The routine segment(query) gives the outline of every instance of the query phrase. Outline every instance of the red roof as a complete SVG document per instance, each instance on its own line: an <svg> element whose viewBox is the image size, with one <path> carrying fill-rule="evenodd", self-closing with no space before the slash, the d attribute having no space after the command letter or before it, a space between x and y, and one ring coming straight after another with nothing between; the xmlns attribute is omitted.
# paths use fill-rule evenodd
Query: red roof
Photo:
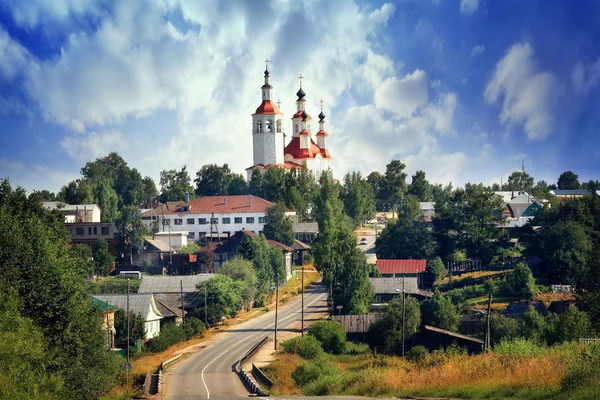
<svg viewBox="0 0 600 400"><path fill-rule="evenodd" d="M306 111L297 111L293 116L292 118L295 119L299 118L302 119L302 114ZM307 120L311 120L313 118L307 113L305 114L307 115L306 118Z"/></svg>
<svg viewBox="0 0 600 400"><path fill-rule="evenodd" d="M384 259L379 259L376 263L377 268L381 274L412 274L425 273L427 260L408 260L392 259L388 260Z"/></svg>
<svg viewBox="0 0 600 400"><path fill-rule="evenodd" d="M316 136L329 136L327 132L323 130L321 130L317 132Z"/></svg>
<svg viewBox="0 0 600 400"><path fill-rule="evenodd" d="M281 112L278 107L269 100L264 100L261 105L257 108L255 114L281 114Z"/></svg>
<svg viewBox="0 0 600 400"><path fill-rule="evenodd" d="M274 206L276 204L258 197L250 195L228 195L226 196L207 196L192 200L188 203L183 203L177 207L172 209L163 211L165 215L170 214L200 214L221 213L253 213L266 212L267 208ZM190 206L189 211L184 211L185 206Z"/></svg>
<svg viewBox="0 0 600 400"><path fill-rule="evenodd" d="M285 147L284 151L284 155L291 155L295 159L315 158L318 154L322 154L321 149L316 145L312 139L310 141L309 148L300 148L300 136L292 138L289 144Z"/></svg>

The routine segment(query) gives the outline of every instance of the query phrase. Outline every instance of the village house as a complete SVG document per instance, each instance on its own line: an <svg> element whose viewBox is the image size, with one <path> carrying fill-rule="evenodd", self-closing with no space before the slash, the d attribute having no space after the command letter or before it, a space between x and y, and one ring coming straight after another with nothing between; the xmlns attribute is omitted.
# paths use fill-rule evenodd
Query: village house
<svg viewBox="0 0 600 400"><path fill-rule="evenodd" d="M154 299L153 295L149 293L145 294L129 294L129 311L134 314L140 315L144 318L145 322L146 339L151 339L160 333L160 322L163 318L163 316L160 312ZM92 296L101 303L105 302L114 307L123 310L127 310L128 295L124 294L101 294Z"/></svg>
<svg viewBox="0 0 600 400"><path fill-rule="evenodd" d="M312 242L315 238L319 232L318 223L316 222L297 222L293 224L293 229L297 240L308 244Z"/></svg>

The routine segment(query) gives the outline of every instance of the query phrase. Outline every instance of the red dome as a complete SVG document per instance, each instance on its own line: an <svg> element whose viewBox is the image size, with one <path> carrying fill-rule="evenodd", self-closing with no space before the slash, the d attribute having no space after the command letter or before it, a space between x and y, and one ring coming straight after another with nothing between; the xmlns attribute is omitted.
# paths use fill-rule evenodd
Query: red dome
<svg viewBox="0 0 600 400"><path fill-rule="evenodd" d="M306 111L297 111L293 116L292 118L295 119L299 118L300 119L304 118L303 117L302 114ZM307 112L306 114L306 118L307 120L311 120L312 119L310 115Z"/></svg>
<svg viewBox="0 0 600 400"><path fill-rule="evenodd" d="M264 100L261 105L257 108L255 114L281 114L281 112L278 107L269 100Z"/></svg>

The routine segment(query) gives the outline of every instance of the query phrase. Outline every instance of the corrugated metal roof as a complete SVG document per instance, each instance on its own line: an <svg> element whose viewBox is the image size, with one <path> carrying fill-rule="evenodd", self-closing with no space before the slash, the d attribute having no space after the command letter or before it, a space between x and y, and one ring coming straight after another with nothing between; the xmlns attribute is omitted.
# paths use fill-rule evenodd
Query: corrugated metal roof
<svg viewBox="0 0 600 400"><path fill-rule="evenodd" d="M159 240L151 239L145 239L145 243L146 242L158 249L159 251L164 252L168 252L170 251L169 246L168 244L163 242Z"/></svg>
<svg viewBox="0 0 600 400"><path fill-rule="evenodd" d="M300 223L294 223L293 225L293 229L295 233L317 233L319 232L318 223L316 222L302 222Z"/></svg>
<svg viewBox="0 0 600 400"><path fill-rule="evenodd" d="M197 292L197 286L200 282L211 279L215 274L198 274L196 275L161 276L143 276L137 293L179 293L183 290L183 293Z"/></svg>
<svg viewBox="0 0 600 400"><path fill-rule="evenodd" d="M404 290L408 293L416 293L419 291L418 284L418 277L394 277L372 277L374 278L369 278L372 285L373 285L376 294L399 294L398 290L401 292L404 284Z"/></svg>
<svg viewBox="0 0 600 400"><path fill-rule="evenodd" d="M165 214L190 214L233 213L266 213L266 209L276 205L274 203L258 197L250 195L229 195L225 196L206 196L192 200L188 203L183 203L174 209L166 210L161 211ZM186 206L190 209L185 210Z"/></svg>
<svg viewBox="0 0 600 400"><path fill-rule="evenodd" d="M135 293L129 295L129 310L134 313L142 316L145 318L150 314L150 310L154 309L154 312L161 317L163 316L161 315L157 308L152 294L143 294ZM127 294L101 294L92 296L101 302L106 302L115 307L123 310L127 309Z"/></svg>
<svg viewBox="0 0 600 400"><path fill-rule="evenodd" d="M377 268L381 274L416 274L425 272L427 260L411 260L389 259L378 259L376 264Z"/></svg>
<svg viewBox="0 0 600 400"><path fill-rule="evenodd" d="M432 201L430 202L419 202L421 210L423 211L434 210L436 202Z"/></svg>
<svg viewBox="0 0 600 400"><path fill-rule="evenodd" d="M301 250L309 250L311 247L307 244L303 242L296 239L294 241L294 249Z"/></svg>

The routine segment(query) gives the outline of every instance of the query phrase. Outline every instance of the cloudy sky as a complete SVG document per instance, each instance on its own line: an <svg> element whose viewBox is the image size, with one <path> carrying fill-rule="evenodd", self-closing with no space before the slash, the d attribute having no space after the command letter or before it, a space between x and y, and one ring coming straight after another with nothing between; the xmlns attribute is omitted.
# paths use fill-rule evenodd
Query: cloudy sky
<svg viewBox="0 0 600 400"><path fill-rule="evenodd" d="M524 163L528 173L552 183L563 170L574 170L582 181L600 177L600 1L502 0L428 0L362 1L358 0L198 1L8 0L0 3L0 177L8 176L14 185L55 191L77 175L84 162L117 150L132 166L158 180L159 171L187 165L193 176L204 163L228 163L237 173L252 165L251 115L260 103L265 58L270 58L271 81L287 120L284 129L290 133L299 75L303 73L308 112L316 116L323 98L335 177L342 177L347 171L382 171L393 157L405 162L409 173L422 168L432 182L498 182Z"/></svg>

